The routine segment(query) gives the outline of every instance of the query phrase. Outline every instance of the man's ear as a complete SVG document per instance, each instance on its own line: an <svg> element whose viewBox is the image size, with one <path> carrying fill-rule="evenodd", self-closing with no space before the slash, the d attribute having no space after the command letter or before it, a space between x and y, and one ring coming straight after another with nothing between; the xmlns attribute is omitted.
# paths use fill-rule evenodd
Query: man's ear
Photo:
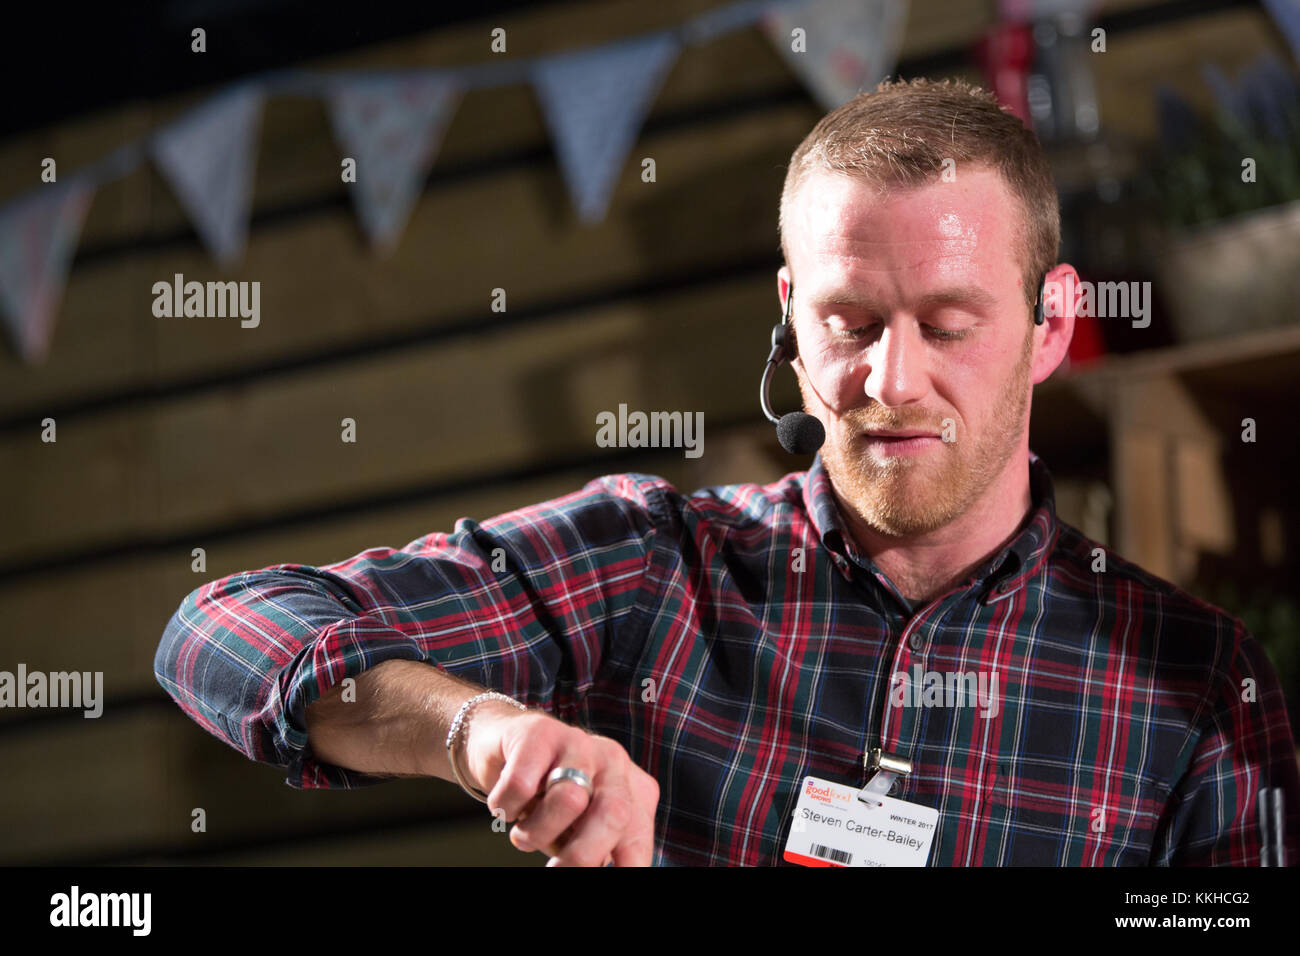
<svg viewBox="0 0 1300 956"><path fill-rule="evenodd" d="M1034 338L1034 353L1031 365L1031 383L1037 384L1047 379L1060 365L1065 358L1073 335L1076 313L1077 298L1081 288L1081 281L1075 268L1067 263L1060 263L1047 273L1042 291L1044 324L1034 326L1031 333Z"/></svg>
<svg viewBox="0 0 1300 956"><path fill-rule="evenodd" d="M778 281L778 321L784 316L786 301L789 291L791 283L791 276L790 271L787 265L783 265L778 271L777 275Z"/></svg>

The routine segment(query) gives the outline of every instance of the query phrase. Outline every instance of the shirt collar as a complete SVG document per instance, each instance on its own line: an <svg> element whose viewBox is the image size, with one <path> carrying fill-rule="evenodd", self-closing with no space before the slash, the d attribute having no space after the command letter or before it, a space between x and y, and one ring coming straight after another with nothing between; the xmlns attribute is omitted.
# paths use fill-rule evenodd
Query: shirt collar
<svg viewBox="0 0 1300 956"><path fill-rule="evenodd" d="M975 583L983 585L981 592L986 602L999 600L1016 590L1037 573L1045 562L1059 534L1053 482L1049 470L1037 455L1029 451L1031 510L1010 542L987 560L974 574ZM822 543L834 557L845 577L851 577L850 560L875 576L881 574L869 556L859 554L844 530L845 526L826 470L819 452L807 472L803 493L804 504Z"/></svg>

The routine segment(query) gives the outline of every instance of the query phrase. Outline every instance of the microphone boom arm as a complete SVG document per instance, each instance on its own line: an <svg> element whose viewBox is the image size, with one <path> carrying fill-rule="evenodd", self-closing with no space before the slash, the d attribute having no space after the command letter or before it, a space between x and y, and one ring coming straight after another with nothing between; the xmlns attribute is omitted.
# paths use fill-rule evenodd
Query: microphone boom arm
<svg viewBox="0 0 1300 956"><path fill-rule="evenodd" d="M825 439L824 425L818 419L804 412L792 412L779 417L773 412L770 403L770 388L772 377L777 368L786 361L793 349L787 349L787 337L790 333L790 323L793 295L793 283L788 286L784 321L774 326L771 339L772 347L760 382L760 406L766 418L777 427L778 442L790 454L811 454L820 449Z"/></svg>

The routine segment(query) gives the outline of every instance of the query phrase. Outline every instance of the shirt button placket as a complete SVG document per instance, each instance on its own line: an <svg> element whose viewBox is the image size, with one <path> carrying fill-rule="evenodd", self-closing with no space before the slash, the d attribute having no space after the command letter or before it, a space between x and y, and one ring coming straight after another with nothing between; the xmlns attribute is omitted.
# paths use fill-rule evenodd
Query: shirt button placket
<svg viewBox="0 0 1300 956"><path fill-rule="evenodd" d="M914 719L915 715L912 707L903 707L897 715L898 722L893 731L901 742L911 739L915 731ZM915 621L912 625L914 629L910 635L906 635L906 624L904 628L904 642L915 652L919 652L925 647L926 641L919 621ZM891 796L898 796L904 787L900 777L894 781L887 793ZM905 670L894 674L905 682L910 679L909 673ZM919 692L920 688L912 688L913 695Z"/></svg>

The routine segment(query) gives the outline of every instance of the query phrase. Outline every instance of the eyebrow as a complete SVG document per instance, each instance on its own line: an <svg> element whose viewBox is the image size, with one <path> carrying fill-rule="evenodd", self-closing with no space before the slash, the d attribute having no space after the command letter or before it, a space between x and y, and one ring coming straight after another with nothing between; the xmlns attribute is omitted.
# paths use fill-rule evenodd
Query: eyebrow
<svg viewBox="0 0 1300 956"><path fill-rule="evenodd" d="M985 290L977 287L950 287L932 291L922 296L916 303L916 307L921 310L949 304L969 304L986 310L994 307L997 303L995 297ZM879 311L878 303L871 298L853 290L834 289L811 295L808 301L814 305L849 305L869 311Z"/></svg>

